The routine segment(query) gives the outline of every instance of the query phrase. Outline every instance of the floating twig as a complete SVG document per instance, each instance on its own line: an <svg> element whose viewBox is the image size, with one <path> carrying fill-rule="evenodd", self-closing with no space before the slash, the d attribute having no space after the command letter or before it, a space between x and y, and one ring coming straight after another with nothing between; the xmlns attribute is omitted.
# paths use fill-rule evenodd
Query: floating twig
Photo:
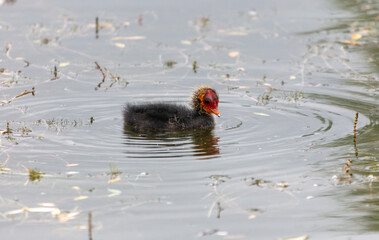
<svg viewBox="0 0 379 240"><path fill-rule="evenodd" d="M217 210L218 208L217 218L220 218L221 212L222 210L223 212L223 208L221 206L220 202L217 202Z"/></svg>
<svg viewBox="0 0 379 240"><path fill-rule="evenodd" d="M96 17L95 22L95 29L96 39L100 38L99 37L99 19L100 18Z"/></svg>
<svg viewBox="0 0 379 240"><path fill-rule="evenodd" d="M104 83L106 76L103 70L97 62L98 61L93 62L96 64L97 68L98 70L99 68L99 70L102 74L103 78L101 82L99 83L97 88L95 88L96 91L98 87L99 88L100 88L102 83Z"/></svg>
<svg viewBox="0 0 379 240"><path fill-rule="evenodd" d="M32 91L25 91L19 94L8 100L4 100L0 102L3 104L4 106L4 104L8 104L12 102L15 99L20 97L31 93L34 97L35 93L35 90L33 86Z"/></svg>
<svg viewBox="0 0 379 240"><path fill-rule="evenodd" d="M102 80L104 83L104 81L106 77L106 76L103 70L97 62L96 60L95 63L97 67L97 69L99 69L102 74L103 78Z"/></svg>
<svg viewBox="0 0 379 240"><path fill-rule="evenodd" d="M28 94L30 94L31 93L34 97L35 93L34 87L33 86L32 91L25 91L15 96L14 99L22 96Z"/></svg>
<svg viewBox="0 0 379 240"><path fill-rule="evenodd" d="M193 72L196 73L197 73L197 67L198 69L197 62L198 61L194 61L193 64Z"/></svg>
<svg viewBox="0 0 379 240"><path fill-rule="evenodd" d="M88 230L89 240L90 240L94 239L92 237L92 226L93 228L92 223L92 212L89 212L88 215Z"/></svg>
<svg viewBox="0 0 379 240"><path fill-rule="evenodd" d="M57 66L54 66L54 70L53 71L54 77L50 79L51 81L56 80L59 78L58 75L58 71Z"/></svg>
<svg viewBox="0 0 379 240"><path fill-rule="evenodd" d="M12 131L9 126L10 126L9 122L7 122L7 124L6 131L3 131L2 134L8 134L8 136L11 132L12 134Z"/></svg>
<svg viewBox="0 0 379 240"><path fill-rule="evenodd" d="M54 77L57 78L58 71L56 66L54 66Z"/></svg>

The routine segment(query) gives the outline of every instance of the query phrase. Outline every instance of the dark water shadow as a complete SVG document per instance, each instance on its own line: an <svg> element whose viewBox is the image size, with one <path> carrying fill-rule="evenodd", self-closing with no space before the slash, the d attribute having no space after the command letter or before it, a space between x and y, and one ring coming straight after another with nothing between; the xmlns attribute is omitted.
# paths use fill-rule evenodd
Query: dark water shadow
<svg viewBox="0 0 379 240"><path fill-rule="evenodd" d="M364 0L360 1L354 0L336 0L331 2L337 9L341 9L345 11L350 12L353 16L341 18L335 18L329 19L330 23L325 27L301 33L302 34L318 34L323 32L329 34L344 34L349 37L353 34L355 34L355 38L350 38L334 39L340 44L352 52L359 52L365 55L368 59L368 63L372 66L372 70L379 74L379 50L378 39L379 3L378 1ZM325 39L321 39L321 43L325 41Z"/></svg>
<svg viewBox="0 0 379 240"><path fill-rule="evenodd" d="M212 128L183 131L155 132L148 132L144 133L136 132L128 128L124 128L124 132L125 140L124 144L128 146L128 150L126 153L128 157L139 158L175 158L189 156L195 156L199 160L211 159L220 155L219 142L219 137L216 137Z"/></svg>
<svg viewBox="0 0 379 240"><path fill-rule="evenodd" d="M331 218L335 215L344 216L348 225L363 231L379 232L379 166L378 162L379 150L379 115L378 98L376 93L379 86L379 82L377 78L379 74L379 51L378 38L379 2L368 0L336 0L331 3L337 8L349 13L350 17L330 19L330 24L326 27L303 33L312 35L326 33L316 44L320 45L327 44L338 47L349 53L358 53L364 57L359 66L369 66L371 73L357 68L345 69L348 74L343 84L352 87L359 87L366 89L367 93L361 93L361 99L354 98L350 99L324 97L330 105L343 107L358 112L369 119L369 123L357 129L356 146L354 146L353 135L353 123L347 131L351 133L344 137L323 145L322 147L338 149L331 159L335 162L350 161L348 166L340 166L341 170L336 185L346 185L338 191L333 194L343 206L343 212L333 212ZM346 61L354 63L354 58Z"/></svg>

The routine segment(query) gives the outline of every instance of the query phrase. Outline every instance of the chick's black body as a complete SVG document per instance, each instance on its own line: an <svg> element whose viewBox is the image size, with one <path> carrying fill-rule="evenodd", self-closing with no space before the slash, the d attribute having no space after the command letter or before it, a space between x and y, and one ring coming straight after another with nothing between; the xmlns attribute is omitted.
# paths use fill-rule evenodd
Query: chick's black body
<svg viewBox="0 0 379 240"><path fill-rule="evenodd" d="M151 104L135 105L126 105L124 112L124 127L128 127L136 131L152 131L175 130L191 130L200 128L213 127L214 123L213 117L210 114L199 112L182 105L169 104L165 103L149 103Z"/></svg>

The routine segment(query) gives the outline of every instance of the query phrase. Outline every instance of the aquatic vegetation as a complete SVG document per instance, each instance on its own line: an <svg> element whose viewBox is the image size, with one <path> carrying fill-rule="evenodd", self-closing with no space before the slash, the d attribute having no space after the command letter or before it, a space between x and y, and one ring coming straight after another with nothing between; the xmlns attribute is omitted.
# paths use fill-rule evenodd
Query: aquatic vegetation
<svg viewBox="0 0 379 240"><path fill-rule="evenodd" d="M193 72L196 73L197 73L198 65L197 66L197 61L193 61L192 68L193 68Z"/></svg>
<svg viewBox="0 0 379 240"><path fill-rule="evenodd" d="M59 79L58 75L58 71L57 66L54 66L53 74L55 76L49 80L52 81Z"/></svg>
<svg viewBox="0 0 379 240"><path fill-rule="evenodd" d="M230 78L230 74L228 73L222 75L219 77L225 77L223 78L229 79Z"/></svg>
<svg viewBox="0 0 379 240"><path fill-rule="evenodd" d="M170 60L165 62L164 61L164 66L168 68L173 68L176 63L177 65L177 62Z"/></svg>
<svg viewBox="0 0 379 240"><path fill-rule="evenodd" d="M129 82L124 80L122 82L122 78L118 76L116 76L110 72L107 68L104 68L106 72L107 72L110 77L111 81L111 84L104 90L107 90L112 87L113 87L114 84L118 83L118 85L122 85L124 87L128 86ZM101 81L98 84L96 88L95 86L95 90L99 90L101 87L104 82L105 84L105 80L107 76L104 71L102 67L99 65L97 61L95 61L96 69L98 69L101 73L103 77Z"/></svg>
<svg viewBox="0 0 379 240"><path fill-rule="evenodd" d="M99 38L99 19L100 18L96 17L95 22L95 33L96 39Z"/></svg>
<svg viewBox="0 0 379 240"><path fill-rule="evenodd" d="M212 175L208 177L214 182L210 185L213 186L217 186L221 184L226 182L227 180L231 179L231 177L227 175Z"/></svg>
<svg viewBox="0 0 379 240"><path fill-rule="evenodd" d="M351 168L353 161L352 159L346 159L346 163L344 166L344 173L338 176L338 184L344 184L349 183L349 185L352 181L352 177ZM353 129L353 143L355 154L356 160L358 160L359 155L358 157L357 138L357 126L359 114L360 113L356 112Z"/></svg>
<svg viewBox="0 0 379 240"><path fill-rule="evenodd" d="M284 99L286 99L288 101L293 102L295 103L304 98L304 95L302 91L286 91L288 92L283 92Z"/></svg>
<svg viewBox="0 0 379 240"><path fill-rule="evenodd" d="M210 19L206 17L201 17L203 18L198 19L199 23L200 23L202 28L206 27L209 23L210 21Z"/></svg>
<svg viewBox="0 0 379 240"><path fill-rule="evenodd" d="M210 29L210 18L208 17L200 17L202 18L195 19L193 22L193 24L198 30L203 31L209 31Z"/></svg>
<svg viewBox="0 0 379 240"><path fill-rule="evenodd" d="M106 71L110 77L111 83L107 88L104 89L107 90L111 88L116 84L123 87L124 88L128 86L129 84L130 83L119 76L116 76L110 72L106 67L105 69Z"/></svg>
<svg viewBox="0 0 379 240"><path fill-rule="evenodd" d="M112 179L119 177L119 175L123 174L121 173L123 172L119 170L116 165L112 164L109 164L110 171L109 175L111 176L111 180Z"/></svg>
<svg viewBox="0 0 379 240"><path fill-rule="evenodd" d="M28 168L29 176L29 180L32 181L32 182L37 180L40 181L43 176L46 173L44 173L37 169L34 169Z"/></svg>
<svg viewBox="0 0 379 240"><path fill-rule="evenodd" d="M358 158L357 139L356 141L357 135L357 126L359 114L357 111L355 117L354 121L353 134L354 132L353 139L355 154L356 158Z"/></svg>
<svg viewBox="0 0 379 240"><path fill-rule="evenodd" d="M8 136L5 138L11 142L15 142L16 140L17 139L11 136Z"/></svg>
<svg viewBox="0 0 379 240"><path fill-rule="evenodd" d="M244 178L244 182L249 186L253 186L262 187L266 186L267 187L270 183L271 185L271 181L268 181L263 179L259 179L252 177L248 178Z"/></svg>
<svg viewBox="0 0 379 240"><path fill-rule="evenodd" d="M258 103L260 103L264 105L267 105L272 98L271 93L269 92L267 93L263 93L263 94L258 96L257 99Z"/></svg>
<svg viewBox="0 0 379 240"><path fill-rule="evenodd" d="M17 80L20 74L20 71L12 71L8 70L5 68L0 68L0 86L3 87L10 87L17 83Z"/></svg>
<svg viewBox="0 0 379 240"><path fill-rule="evenodd" d="M35 122L35 124L40 125L46 124L49 127L53 127L57 129L58 130L60 130L68 126L76 127L89 126L93 124L94 120L94 119L92 116L87 123L87 121L79 120L59 119L54 119L56 118L50 119L40 119Z"/></svg>
<svg viewBox="0 0 379 240"><path fill-rule="evenodd" d="M33 130L26 126L22 123L12 122L13 125L22 125L24 126L20 127L14 129L10 128L10 124L11 123L7 122L6 130L0 130L0 134L2 135L6 135L5 139L6 138L9 141L18 144L17 139L17 138L21 137L25 137L29 135L32 131Z"/></svg>
<svg viewBox="0 0 379 240"><path fill-rule="evenodd" d="M17 132L21 132L23 135L27 135L33 131L29 128L25 126L24 126L21 128L17 129Z"/></svg>
<svg viewBox="0 0 379 240"><path fill-rule="evenodd" d="M219 190L219 185L226 182L226 181L231 179L232 178L227 175L212 175L208 177L213 181L210 185L212 187L212 191L202 198L204 199L208 198L212 196L214 199L209 209L208 210L208 216L209 218L212 214L213 211L216 207L217 211L216 218L220 218L221 217L221 213L224 209L221 206L221 202L225 203L227 206L232 207L237 207L237 205L233 203L233 199L232 199L228 196Z"/></svg>
<svg viewBox="0 0 379 240"><path fill-rule="evenodd" d="M8 134L8 135L13 132L11 128L10 129L10 125L8 121L6 127L6 131L1 132L4 134Z"/></svg>

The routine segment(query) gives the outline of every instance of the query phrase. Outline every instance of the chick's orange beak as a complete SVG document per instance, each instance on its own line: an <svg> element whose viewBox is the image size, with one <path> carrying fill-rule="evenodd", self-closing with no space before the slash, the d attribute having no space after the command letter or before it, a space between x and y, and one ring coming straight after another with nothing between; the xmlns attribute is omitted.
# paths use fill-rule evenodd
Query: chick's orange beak
<svg viewBox="0 0 379 240"><path fill-rule="evenodd" d="M218 109L216 108L211 110L213 114L214 114L219 117L220 117L220 114Z"/></svg>

